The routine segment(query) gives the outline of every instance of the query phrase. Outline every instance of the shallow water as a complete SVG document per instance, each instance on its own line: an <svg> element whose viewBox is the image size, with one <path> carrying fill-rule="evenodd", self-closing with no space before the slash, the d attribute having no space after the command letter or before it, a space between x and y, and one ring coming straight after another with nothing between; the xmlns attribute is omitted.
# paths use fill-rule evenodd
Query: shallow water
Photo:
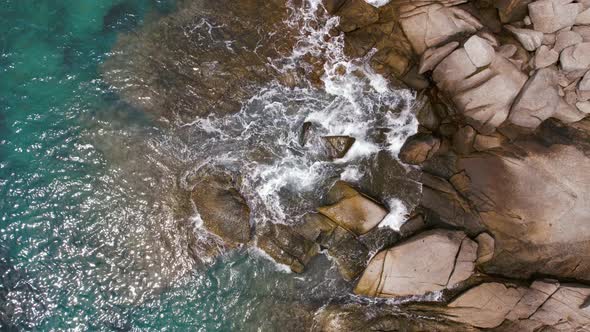
<svg viewBox="0 0 590 332"><path fill-rule="evenodd" d="M0 327L8 329L67 330L273 330L279 326L295 331L307 326L311 312L332 300L348 301L351 285L341 280L331 261L324 256L314 260L306 273L299 275L287 273L255 249L245 248L211 259L197 244L208 235L199 225L199 216L186 197L194 185L191 179L202 165L230 168L243 174L242 191L253 208L253 223L278 222L288 223L315 207L333 179L359 180L367 170L365 165L381 151L395 156L403 139L415 131L416 123L411 115L413 95L406 91L393 91L360 60L352 61L342 55L343 39L335 38L328 44L319 41L338 22L316 16L319 0L309 0L300 5L292 4L287 25L296 26L301 35L290 54L267 63L279 72L290 72L309 53L326 58L323 90L305 81L293 90L274 80L259 85L237 113L220 116L162 119L121 97L127 91L113 88L102 77L101 69L120 33L141 33L141 27L157 21L159 16L174 12L174 2L159 0L43 1L1 1L0 72ZM314 121L320 134L351 135L358 140L345 159L335 162L325 159L318 141L302 148L299 143L299 129L304 121ZM380 197L391 202L396 215L403 211L407 197ZM202 43L214 42L204 37Z"/></svg>

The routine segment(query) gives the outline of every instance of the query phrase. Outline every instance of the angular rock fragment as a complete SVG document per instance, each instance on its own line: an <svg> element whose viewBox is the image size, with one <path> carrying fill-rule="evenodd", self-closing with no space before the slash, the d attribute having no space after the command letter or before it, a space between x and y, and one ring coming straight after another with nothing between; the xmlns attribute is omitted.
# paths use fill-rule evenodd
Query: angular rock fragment
<svg viewBox="0 0 590 332"><path fill-rule="evenodd" d="M533 23L535 30L545 33L552 33L564 28L573 26L575 24L578 14L582 8L581 4L573 3L573 0L539 0L533 2L528 5L529 10L529 14Z"/></svg>
<svg viewBox="0 0 590 332"><path fill-rule="evenodd" d="M543 45L537 49L534 60L536 69L544 68L552 65L558 62L559 58L559 53L552 49L549 49L549 47Z"/></svg>
<svg viewBox="0 0 590 332"><path fill-rule="evenodd" d="M387 214L387 210L372 200L360 194L354 196L345 198L333 205L318 208L319 212L340 226L358 235L365 234L380 223Z"/></svg>
<svg viewBox="0 0 590 332"><path fill-rule="evenodd" d="M433 3L414 9L405 11L402 9L400 21L405 34L406 34L416 53L420 55L428 48L442 44L455 35L466 33L473 33L482 28L481 23L469 13L457 7L446 7L438 3Z"/></svg>
<svg viewBox="0 0 590 332"><path fill-rule="evenodd" d="M379 253L370 262L355 289L356 294L374 297L395 297L420 295L452 287L468 278L473 274L477 248L477 244L466 236L463 232L440 230L434 230L422 233L397 246Z"/></svg>
<svg viewBox="0 0 590 332"><path fill-rule="evenodd" d="M495 52L493 48L489 43L489 42L478 36L474 35L467 40L464 45L465 50L470 59L472 63L478 67L484 67L490 64L495 56Z"/></svg>
<svg viewBox="0 0 590 332"><path fill-rule="evenodd" d="M445 58L454 50L459 46L459 42L451 42L443 46L436 48L430 48L425 51L422 56L420 61L419 72L421 74L433 69Z"/></svg>
<svg viewBox="0 0 590 332"><path fill-rule="evenodd" d="M514 34L514 35L527 51L534 51L542 45L543 40L544 36L542 32L537 31L528 29L517 28L513 26L507 25L509 26L505 26L508 30Z"/></svg>
<svg viewBox="0 0 590 332"><path fill-rule="evenodd" d="M327 156L332 159L343 158L355 142L357 140L353 137L347 136L327 136L323 137L324 145L326 149Z"/></svg>
<svg viewBox="0 0 590 332"><path fill-rule="evenodd" d="M474 140L473 144L473 148L478 151L485 151L491 149L500 147L506 140L506 139L498 135L491 136L487 135L477 135Z"/></svg>
<svg viewBox="0 0 590 332"><path fill-rule="evenodd" d="M573 45L576 45L583 42L582 36L578 33L570 30L571 31L561 31L556 34L556 38L553 50L559 53L566 48Z"/></svg>
<svg viewBox="0 0 590 332"><path fill-rule="evenodd" d="M452 139L453 146L458 153L463 154L470 154L473 150L473 145L477 132L470 126L464 126L459 129L453 136L453 141Z"/></svg>
<svg viewBox="0 0 590 332"><path fill-rule="evenodd" d="M561 67L564 71L569 72L586 70L590 69L590 42L584 42L567 48L562 51L560 57L560 61Z"/></svg>
<svg viewBox="0 0 590 332"><path fill-rule="evenodd" d="M428 134L419 133L408 139L401 148L399 156L401 161L409 164L418 165L424 162L432 157L440 147L440 139Z"/></svg>
<svg viewBox="0 0 590 332"><path fill-rule="evenodd" d="M539 70L527 81L520 94L515 101L512 107L509 118L510 122L519 126L527 128L536 128L541 122L550 117L556 112L559 105L560 98L557 91L558 79L558 75L557 71L551 68L544 68Z"/></svg>
<svg viewBox="0 0 590 332"><path fill-rule="evenodd" d="M495 246L495 240L489 234L485 232L478 235L475 240L478 244L477 253L477 257L476 264L482 264L492 259L494 254Z"/></svg>

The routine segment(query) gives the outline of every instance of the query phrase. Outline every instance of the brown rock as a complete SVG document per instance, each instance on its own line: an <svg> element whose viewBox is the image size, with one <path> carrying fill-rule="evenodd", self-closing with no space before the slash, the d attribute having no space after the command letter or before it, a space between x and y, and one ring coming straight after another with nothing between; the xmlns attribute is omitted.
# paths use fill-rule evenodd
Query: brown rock
<svg viewBox="0 0 590 332"><path fill-rule="evenodd" d="M552 65L556 63L559 59L559 53L552 49L550 49L544 45L537 49L534 60L535 62L535 68L539 69L547 67Z"/></svg>
<svg viewBox="0 0 590 332"><path fill-rule="evenodd" d="M470 154L473 150L473 143L477 133L471 126L464 126L457 131L453 136L453 146L456 151L461 154Z"/></svg>
<svg viewBox="0 0 590 332"><path fill-rule="evenodd" d="M352 146L356 140L355 138L347 136L326 136L322 137L323 141L324 141L324 145L326 149L326 153L329 158L334 159L343 158Z"/></svg>
<svg viewBox="0 0 590 332"><path fill-rule="evenodd" d="M495 240L489 234L484 232L478 235L474 240L478 243L477 254L477 259L476 264L482 264L487 262L493 258L495 247Z"/></svg>
<svg viewBox="0 0 590 332"><path fill-rule="evenodd" d="M473 146L475 150L479 151L483 151L492 149L500 147L506 140L503 136L497 135L492 136L484 135L477 135L474 140Z"/></svg>
<svg viewBox="0 0 590 332"><path fill-rule="evenodd" d="M493 2L495 6L498 10L498 13L502 22L505 23L520 21L524 19L528 12L528 4L534 0L500 0Z"/></svg>
<svg viewBox="0 0 590 332"><path fill-rule="evenodd" d="M257 238L257 245L277 262L289 266L292 271L298 273L302 273L308 262L318 253L319 249L318 245L294 231L291 227L281 224L270 224L262 228Z"/></svg>
<svg viewBox="0 0 590 332"><path fill-rule="evenodd" d="M343 199L333 205L318 208L319 212L337 224L350 231L358 235L366 233L379 224L388 213L382 206L367 198L360 194Z"/></svg>
<svg viewBox="0 0 590 332"><path fill-rule="evenodd" d="M328 13L333 15L334 14L338 11L347 0L322 0L322 3L326 9Z"/></svg>
<svg viewBox="0 0 590 332"><path fill-rule="evenodd" d="M556 36L555 44L553 48L555 51L559 53L566 48L583 42L582 36L574 31L559 31Z"/></svg>
<svg viewBox="0 0 590 332"><path fill-rule="evenodd" d="M461 295L450 303L447 308L443 309L444 313L452 320L481 328L493 328L499 326L514 307L526 292L526 288L518 287L519 288L508 287L499 283L484 283L469 290Z"/></svg>
<svg viewBox="0 0 590 332"><path fill-rule="evenodd" d="M590 274L590 240L590 226L587 222L590 211L586 203L590 197L589 183L590 175L580 166L589 163L589 134L582 129L587 120L583 120L575 127L568 127L552 119L543 123L533 138L522 139L506 145L492 154L473 154L458 161L459 168L463 170L469 180L469 184L458 189L461 193L478 212L489 233L494 236L496 249L493 259L485 264L485 272L519 278L528 278L534 273L586 280Z"/></svg>
<svg viewBox="0 0 590 332"><path fill-rule="evenodd" d="M476 256L477 244L468 238L464 233L444 230L433 230L421 234L399 245L378 254L372 259L355 288L356 294L374 297L393 297L419 295L452 287L470 277L473 273Z"/></svg>
<svg viewBox="0 0 590 332"><path fill-rule="evenodd" d="M250 210L245 200L236 188L234 181L230 175L220 172L206 175L193 191L191 196L205 227L211 232L222 238L229 246L235 246L246 243L250 240L251 236L250 221Z"/></svg>
<svg viewBox="0 0 590 332"><path fill-rule="evenodd" d="M434 155L440 146L440 139L424 133L419 133L409 138L404 144L400 151L399 158L405 163L417 165L423 163Z"/></svg>
<svg viewBox="0 0 590 332"><path fill-rule="evenodd" d="M343 4L341 5L337 13L340 19L339 29L344 32L350 32L357 29L377 22L379 18L378 10L363 0L348 0Z"/></svg>

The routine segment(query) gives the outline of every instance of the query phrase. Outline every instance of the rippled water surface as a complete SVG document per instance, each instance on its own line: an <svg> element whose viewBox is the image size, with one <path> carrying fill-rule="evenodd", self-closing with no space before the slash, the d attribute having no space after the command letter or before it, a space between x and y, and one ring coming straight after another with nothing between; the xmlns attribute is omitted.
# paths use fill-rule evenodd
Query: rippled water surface
<svg viewBox="0 0 590 332"><path fill-rule="evenodd" d="M257 81L252 94L240 101L240 111L228 114L160 116L166 112L148 112L130 96L129 85L113 85L102 77L114 74L103 66L119 36L146 33L142 27L149 26L181 5L170 0L96 0L90 1L0 0L0 327L9 330L223 330L300 330L307 326L312 312L328 301L347 296L351 286L340 279L331 261L325 257L315 259L303 275L289 274L252 247L227 252L216 259L199 250L199 242L207 232L199 227L199 217L188 197L194 185L190 179L202 166L224 167L241 173L243 178L242 189L253 210L253 223L287 222L313 208L331 180L341 178L354 181L362 177L364 164L380 152L395 154L404 138L415 130L416 124L409 113L414 96L405 91L390 91L382 79L367 69L362 61L351 61L342 56L343 40L335 37L328 45L319 42L337 22L315 17L319 0L290 3L284 26L302 33L286 56L268 60L267 66L279 74L293 72L305 56L314 55L329 59L324 67L324 89L305 81L294 88L285 86L280 80ZM304 121L314 122L322 135L353 135L358 141L345 159L335 162L325 160L318 145L299 146L299 129ZM214 29L223 29L223 24L195 18L185 42L197 42L204 47L221 42L230 51L237 41ZM164 85L187 73L170 74ZM136 57L118 51L116 60ZM403 197L382 197L398 203Z"/></svg>

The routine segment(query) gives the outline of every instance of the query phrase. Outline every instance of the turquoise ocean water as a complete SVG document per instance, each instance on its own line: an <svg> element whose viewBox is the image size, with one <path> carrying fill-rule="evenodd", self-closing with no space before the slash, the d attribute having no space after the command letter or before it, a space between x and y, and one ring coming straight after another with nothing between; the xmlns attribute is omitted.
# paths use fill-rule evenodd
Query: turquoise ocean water
<svg viewBox="0 0 590 332"><path fill-rule="evenodd" d="M282 320L292 321L298 310L293 303L318 304L330 296L325 276L315 278L312 271L298 278L280 271L270 262L251 251L243 250L228 254L204 269L195 268L186 254L186 243L182 239L190 230L168 226L174 214L165 212L159 195L154 195L166 180L166 172L158 171L158 156L150 154L146 141L166 134L149 116L126 105L100 78L100 64L104 62L119 33L132 31L146 21L174 11L174 2L165 0L0 0L0 326L2 330L77 331L93 330L104 331L191 331L274 330ZM319 259L314 265L329 265L325 259Z"/></svg>

